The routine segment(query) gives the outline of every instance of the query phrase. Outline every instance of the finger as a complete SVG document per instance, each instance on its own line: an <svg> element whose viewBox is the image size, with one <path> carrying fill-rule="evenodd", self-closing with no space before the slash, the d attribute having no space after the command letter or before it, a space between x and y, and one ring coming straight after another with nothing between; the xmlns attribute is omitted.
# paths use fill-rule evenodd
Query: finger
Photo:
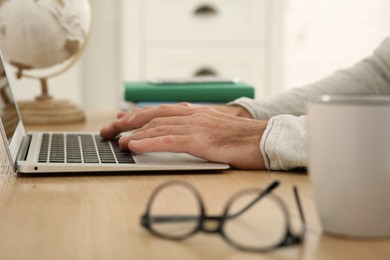
<svg viewBox="0 0 390 260"><path fill-rule="evenodd" d="M183 108L189 107L189 103L184 102L179 104L169 105L163 105L151 107L139 108L133 110L129 112L123 114L119 114L121 117L117 120L109 125L102 128L99 134L104 138L110 139L116 136L121 132L141 127L147 123L154 118L161 117L178 114L182 114L187 115L193 113L188 109L184 111Z"/></svg>
<svg viewBox="0 0 390 260"><path fill-rule="evenodd" d="M129 125L131 125L132 129L141 128L145 128L143 127L150 128L159 125L170 125L183 124L187 123L189 119L186 119L186 116L193 114L195 112L192 110L182 110L181 106L176 105L173 107L170 105L166 107L164 106L157 108L156 107L145 110L142 110L129 117L128 120ZM175 116L175 114L183 115L185 116Z"/></svg>
<svg viewBox="0 0 390 260"><path fill-rule="evenodd" d="M133 116L129 118L129 122L135 127L140 127L151 121L152 119L161 117L182 116L190 115L194 113L194 109L190 106L184 105L184 103L182 104L166 105L162 105L150 108L146 110L141 110L133 115Z"/></svg>
<svg viewBox="0 0 390 260"><path fill-rule="evenodd" d="M191 147L190 143L191 136L173 135L168 136L163 136L154 138L150 138L139 140L131 140L128 144L128 148L135 153L161 152L185 152L190 153L190 149Z"/></svg>
<svg viewBox="0 0 390 260"><path fill-rule="evenodd" d="M194 131L189 131L189 129L194 130L194 128L188 128L188 126L182 126L188 123L189 117L169 117L167 118L158 118L154 119L143 127L133 131L131 135L126 135L121 137L118 141L119 147L123 150L128 150L128 142L131 140L141 139L166 135L176 134L179 135L189 134Z"/></svg>
<svg viewBox="0 0 390 260"><path fill-rule="evenodd" d="M153 106L147 106L143 107L140 107L134 108L126 112L125 111L121 111L117 112L117 116L116 114L117 119L120 119L124 117L127 117L127 119L134 115L136 113L141 110L146 110L152 107Z"/></svg>
<svg viewBox="0 0 390 260"><path fill-rule="evenodd" d="M119 119L107 126L103 127L100 131L100 135L104 138L108 139L113 138L119 134L119 133L133 129L133 127L129 121L127 120L127 116L121 116L123 117Z"/></svg>
<svg viewBox="0 0 390 260"><path fill-rule="evenodd" d="M117 119L119 119L125 115L127 113L125 112L118 112L116 116Z"/></svg>
<svg viewBox="0 0 390 260"><path fill-rule="evenodd" d="M128 150L128 144L131 139L131 137L129 136L123 136L119 138L118 143L119 146L121 150Z"/></svg>
<svg viewBox="0 0 390 260"><path fill-rule="evenodd" d="M128 138L124 139L123 141L137 140L157 137L175 135L189 135L193 133L193 131L187 129L189 128L185 125L178 125L180 126L172 125L165 125L163 126L159 126L152 128L144 130L140 130L135 132Z"/></svg>
<svg viewBox="0 0 390 260"><path fill-rule="evenodd" d="M183 125L188 124L192 122L191 117L189 116L175 116L173 117L163 117L152 119L151 121L135 131L136 132L160 126L164 126Z"/></svg>

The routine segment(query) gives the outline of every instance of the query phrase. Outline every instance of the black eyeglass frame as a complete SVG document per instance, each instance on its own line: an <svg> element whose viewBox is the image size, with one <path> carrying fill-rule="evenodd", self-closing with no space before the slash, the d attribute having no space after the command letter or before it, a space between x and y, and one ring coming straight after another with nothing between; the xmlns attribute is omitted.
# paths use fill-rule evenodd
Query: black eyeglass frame
<svg viewBox="0 0 390 260"><path fill-rule="evenodd" d="M239 250L255 252L265 252L288 246L296 245L302 242L304 238L304 234L306 227L304 214L297 187L295 185L293 188L294 195L302 224L301 233L298 235L293 233L291 227L291 222L289 212L286 205L283 200L271 192L280 185L280 181L276 180L269 184L265 189L261 190L255 188L244 190L235 194L229 199L221 216L208 216L206 213L204 204L200 194L194 186L182 181L170 181L163 184L156 188L149 199L145 213L141 216L141 225L154 235L161 238L178 241L183 240L192 236L199 231L206 233L212 234L216 233L221 235L226 242ZM224 231L224 225L228 220L241 214L254 205L264 197L268 195L272 197L278 204L281 208L286 221L286 229L284 237L277 243L271 246L259 248L242 246L238 244L229 238ZM161 190L173 185L179 185L183 186L191 191L198 202L200 215L196 216L150 216L150 211L154 200ZM196 219L197 220L197 224L192 231L180 236L168 236L170 235L160 233L154 229L152 227L151 223L162 222L173 222L188 221ZM233 215L228 215L230 207L236 199L246 193L255 192L253 191L259 192L255 199L237 213ZM207 229L205 225L206 221L217 221L216 229Z"/></svg>

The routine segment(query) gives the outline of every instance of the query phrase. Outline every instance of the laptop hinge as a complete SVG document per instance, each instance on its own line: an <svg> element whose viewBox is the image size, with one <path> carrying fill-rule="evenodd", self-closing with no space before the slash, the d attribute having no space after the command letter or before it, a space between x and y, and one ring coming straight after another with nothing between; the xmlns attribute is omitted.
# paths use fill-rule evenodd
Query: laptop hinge
<svg viewBox="0 0 390 260"><path fill-rule="evenodd" d="M32 135L26 135L23 139L21 146L17 155L17 161L25 161L27 157L30 146L31 138L32 140Z"/></svg>

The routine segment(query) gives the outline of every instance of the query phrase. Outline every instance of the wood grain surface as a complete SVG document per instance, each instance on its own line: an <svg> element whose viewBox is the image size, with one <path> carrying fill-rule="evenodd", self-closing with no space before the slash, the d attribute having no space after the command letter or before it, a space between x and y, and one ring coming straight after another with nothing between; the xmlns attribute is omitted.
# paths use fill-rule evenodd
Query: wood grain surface
<svg viewBox="0 0 390 260"><path fill-rule="evenodd" d="M39 177L15 175L12 171L2 170L0 182L0 259L165 259L328 259L390 259L390 239L366 240L346 239L323 234L314 201L309 177L306 173L298 172L244 171L237 170L193 172L162 172L153 174L144 172L113 174L103 174L44 175ZM140 225L140 218L145 209L147 200L152 192L158 185L170 180L183 180L195 186L199 191L206 205L207 214L221 214L226 202L234 193L249 188L264 187L276 178L283 183L275 192L288 204L294 227L299 227L299 221L291 186L297 185L300 192L307 221L307 229L304 243L300 246L288 248L265 254L241 252L231 247L220 237L216 235L198 234L187 240L178 242L163 240L150 235ZM39 126L28 130L65 130L98 131L102 125L107 123L115 118L114 113L88 115L86 123L63 126Z"/></svg>

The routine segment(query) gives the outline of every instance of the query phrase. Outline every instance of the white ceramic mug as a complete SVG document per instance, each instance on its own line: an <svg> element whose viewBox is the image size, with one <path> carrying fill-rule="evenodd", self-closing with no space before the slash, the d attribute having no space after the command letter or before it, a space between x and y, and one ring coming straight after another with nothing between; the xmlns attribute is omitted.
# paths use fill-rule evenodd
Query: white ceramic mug
<svg viewBox="0 0 390 260"><path fill-rule="evenodd" d="M307 104L308 156L308 168L322 225L325 232L333 234L351 237L367 238L390 237L390 96L371 96L324 95L311 97Z"/></svg>

